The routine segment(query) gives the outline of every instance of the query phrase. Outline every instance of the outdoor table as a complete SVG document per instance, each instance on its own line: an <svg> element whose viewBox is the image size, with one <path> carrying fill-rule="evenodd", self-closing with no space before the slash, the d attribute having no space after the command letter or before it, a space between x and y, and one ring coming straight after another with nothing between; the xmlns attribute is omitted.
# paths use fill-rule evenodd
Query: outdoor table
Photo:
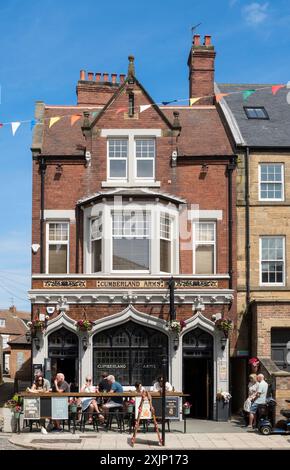
<svg viewBox="0 0 290 470"><path fill-rule="evenodd" d="M49 402L47 401L55 397L59 398L63 397L72 398L93 397L98 398L109 398L116 397L129 398L140 397L143 395L137 392L131 391L119 393L111 392L92 392L88 393L82 392L71 392L67 393L55 392L41 392L37 393L27 392L20 392L18 395L19 399L22 398L40 398L40 419L51 419L51 401ZM180 397L182 398L190 395L180 392L167 392L165 397ZM162 399L162 392L149 391L151 397L155 399ZM186 432L186 419L183 413L184 423L184 432ZM73 417L74 429L74 433L76 428L75 418L76 416ZM18 426L18 432L20 432L20 426ZM20 417L19 420L20 423Z"/></svg>

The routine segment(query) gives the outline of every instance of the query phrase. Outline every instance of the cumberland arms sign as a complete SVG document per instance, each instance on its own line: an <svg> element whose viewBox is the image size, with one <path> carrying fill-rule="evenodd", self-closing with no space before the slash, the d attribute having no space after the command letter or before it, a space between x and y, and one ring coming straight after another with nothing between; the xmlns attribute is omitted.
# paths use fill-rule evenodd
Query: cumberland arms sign
<svg viewBox="0 0 290 470"><path fill-rule="evenodd" d="M88 280L52 279L52 280L43 280L43 288L47 288L64 289L68 288L81 289L89 288L106 289L168 289L168 280L160 279L140 279L142 280L134 279L106 279L90 280L90 285L88 286ZM180 279L175 279L175 287L180 289L193 288L218 288L218 280Z"/></svg>

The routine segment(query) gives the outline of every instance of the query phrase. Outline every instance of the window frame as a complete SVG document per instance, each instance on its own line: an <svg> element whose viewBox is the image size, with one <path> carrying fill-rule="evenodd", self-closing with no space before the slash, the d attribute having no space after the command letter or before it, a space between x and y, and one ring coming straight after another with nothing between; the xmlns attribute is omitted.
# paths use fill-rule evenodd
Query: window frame
<svg viewBox="0 0 290 470"><path fill-rule="evenodd" d="M208 219L200 219L200 220L196 222L192 222L193 240L193 274L195 275L206 276L212 276L217 274L217 222L216 220ZM214 247L214 266L213 273L203 273L205 274L196 273L196 249L198 245L213 245ZM201 242L197 240L197 235L198 231L197 227L201 224L212 224L214 228L214 240L212 241L203 241Z"/></svg>
<svg viewBox="0 0 290 470"><path fill-rule="evenodd" d="M267 111L266 110L264 106L244 106L244 111L246 115L247 119L258 120L269 120L269 116ZM253 117L249 115L248 110L250 109L255 109L253 110L259 109L263 111L265 116L263 117Z"/></svg>
<svg viewBox="0 0 290 470"><path fill-rule="evenodd" d="M125 136L108 136L107 139L107 181L117 181L128 182L129 178L128 170L129 166L129 138ZM125 157L110 157L110 141L114 141L112 140L122 140L127 142L127 156ZM126 164L126 173L125 177L115 177L110 175L111 171L110 164L111 161L123 161L121 160L125 160Z"/></svg>
<svg viewBox="0 0 290 470"><path fill-rule="evenodd" d="M286 280L285 276L286 270L286 255L285 246L286 242L285 239L286 239L285 235L260 235L259 240L259 278L260 286L265 287L282 287L286 285ZM268 239L270 238L281 238L282 240L283 258L282 260L283 264L283 269L282 273L283 277L283 281L282 283L274 282L263 282L262 279L262 262L276 262L280 260L262 260L262 240L264 239Z"/></svg>
<svg viewBox="0 0 290 470"><path fill-rule="evenodd" d="M70 252L70 221L66 220L47 220L46 223L46 274L57 275L65 274L69 274ZM49 270L49 246L52 245L59 245L57 244L66 245L67 247L67 268L65 273L50 273ZM49 238L49 225L52 224L66 224L68 227L68 235L67 240L62 240L58 241L56 240L50 241Z"/></svg>
<svg viewBox="0 0 290 470"><path fill-rule="evenodd" d="M0 328L5 328L6 326L6 319L4 318L0 318Z"/></svg>
<svg viewBox="0 0 290 470"><path fill-rule="evenodd" d="M170 213L165 211L165 212L161 210L159 213L159 270L161 274L168 274L172 273L173 269L173 231L174 219ZM161 245L161 240L169 241L170 245L170 269L167 273L167 271L162 271L161 268L161 255L160 251ZM161 219L164 215L168 217L170 223L169 226L169 239L167 239L161 236Z"/></svg>
<svg viewBox="0 0 290 470"><path fill-rule="evenodd" d="M139 209L127 208L120 209L116 208L111 208L110 213L110 236L111 244L110 263L111 267L110 268L110 272L116 274L123 274L121 273L128 274L132 273L150 274L152 265L151 263L152 257L151 258L152 238L152 210L143 209L140 207ZM113 252L114 254L113 242L114 238L113 233L113 212L122 212L122 214L128 212L142 212L146 212L146 218L149 214L149 231L148 238L144 237L124 237L127 238L143 238L148 239L149 243L149 270L117 270L113 268Z"/></svg>
<svg viewBox="0 0 290 470"><path fill-rule="evenodd" d="M134 139L134 177L136 181L155 181L155 172L156 150L156 138L148 136L135 136ZM154 157L137 157L137 141L139 140L150 140L154 142ZM148 177L138 177L137 174L138 165L138 161L145 161L152 161L152 176Z"/></svg>
<svg viewBox="0 0 290 470"><path fill-rule="evenodd" d="M284 167L284 163L278 162L259 162L258 174L259 190L259 201L274 202L280 202L285 200L285 180ZM269 184L278 183L274 181L262 181L261 176L262 165L280 165L281 167L281 182L278 184L281 184L281 198L262 198L261 193L261 185L264 184L271 183Z"/></svg>
<svg viewBox="0 0 290 470"><path fill-rule="evenodd" d="M91 263L90 272L93 274L102 273L103 271L103 222L104 224L103 211L101 210L100 209L99 213L91 217L89 221L89 233L90 253L90 259ZM101 240L101 270L99 271L94 271L93 268L93 241L98 241L96 240ZM99 217L101 220L102 230L99 237L93 239L92 236L92 222Z"/></svg>

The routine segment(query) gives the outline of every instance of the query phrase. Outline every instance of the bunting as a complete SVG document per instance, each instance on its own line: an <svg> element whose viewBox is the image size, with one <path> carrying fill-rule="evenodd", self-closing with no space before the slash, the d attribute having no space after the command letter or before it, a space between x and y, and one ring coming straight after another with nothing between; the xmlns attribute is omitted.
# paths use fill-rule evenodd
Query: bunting
<svg viewBox="0 0 290 470"><path fill-rule="evenodd" d="M194 104L201 99L201 97L197 97L195 98L191 98L189 99L190 105L190 106L194 106L192 105Z"/></svg>
<svg viewBox="0 0 290 470"><path fill-rule="evenodd" d="M271 88L272 94L275 95L280 89L285 87L285 85L273 85Z"/></svg>
<svg viewBox="0 0 290 470"><path fill-rule="evenodd" d="M219 102L224 96L228 96L230 94L228 93L219 93L215 95L215 96L216 103L220 103Z"/></svg>
<svg viewBox="0 0 290 470"><path fill-rule="evenodd" d="M123 107L118 109L117 110L115 114L118 114L122 112L126 112L128 108L127 107Z"/></svg>
<svg viewBox="0 0 290 470"><path fill-rule="evenodd" d="M51 119L50 117L49 124L49 128L50 128L57 122L62 118L60 117L52 117Z"/></svg>
<svg viewBox="0 0 290 470"><path fill-rule="evenodd" d="M150 105L146 104L148 105L140 105L140 113L141 113L151 107L153 105L149 104Z"/></svg>
<svg viewBox="0 0 290 470"><path fill-rule="evenodd" d="M250 90L246 90L242 92L243 100L246 101L252 94L256 92L256 90L254 89L248 89Z"/></svg>
<svg viewBox="0 0 290 470"><path fill-rule="evenodd" d="M96 111L92 112L92 117L94 118L98 113L99 112Z"/></svg>
<svg viewBox="0 0 290 470"><path fill-rule="evenodd" d="M21 123L22 122L11 122L12 133L13 135L14 136L18 128L20 127Z"/></svg>
<svg viewBox="0 0 290 470"><path fill-rule="evenodd" d="M81 115L77 114L79 115L72 115L70 121L72 127L81 117Z"/></svg>
<svg viewBox="0 0 290 470"><path fill-rule="evenodd" d="M32 131L37 122L36 120L31 120L30 123L30 127L31 131Z"/></svg>
<svg viewBox="0 0 290 470"><path fill-rule="evenodd" d="M161 104L165 106L169 104L171 104L178 101L179 100L174 99L176 100L168 101L162 101Z"/></svg>

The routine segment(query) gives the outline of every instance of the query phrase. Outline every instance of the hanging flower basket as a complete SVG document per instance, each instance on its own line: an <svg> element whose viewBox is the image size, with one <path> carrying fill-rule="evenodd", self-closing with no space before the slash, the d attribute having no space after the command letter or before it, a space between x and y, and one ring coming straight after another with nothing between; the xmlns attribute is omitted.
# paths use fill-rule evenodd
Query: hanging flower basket
<svg viewBox="0 0 290 470"><path fill-rule="evenodd" d="M183 329L184 328L186 324L184 320L176 321L178 320L171 320L173 321L169 321L167 324L169 330L177 334L180 334Z"/></svg>
<svg viewBox="0 0 290 470"><path fill-rule="evenodd" d="M84 319L82 320L78 320L76 323L76 325L79 331L83 331L86 332L91 331L94 324L94 322L90 320Z"/></svg>
<svg viewBox="0 0 290 470"><path fill-rule="evenodd" d="M231 319L220 319L216 321L215 325L219 330L223 331L225 337L228 337L233 328L233 324Z"/></svg>
<svg viewBox="0 0 290 470"><path fill-rule="evenodd" d="M223 401L225 403L229 403L229 402L232 397L230 393L228 392L221 391L217 393L216 397L217 401Z"/></svg>
<svg viewBox="0 0 290 470"><path fill-rule="evenodd" d="M185 415L189 415L190 413L190 409L192 405L191 403L187 402L186 401L183 405L183 412Z"/></svg>
<svg viewBox="0 0 290 470"><path fill-rule="evenodd" d="M36 320L33 320L27 324L30 329L32 334L34 334L39 331L42 332L45 330L46 326L46 321L42 321L38 319L34 319Z"/></svg>

